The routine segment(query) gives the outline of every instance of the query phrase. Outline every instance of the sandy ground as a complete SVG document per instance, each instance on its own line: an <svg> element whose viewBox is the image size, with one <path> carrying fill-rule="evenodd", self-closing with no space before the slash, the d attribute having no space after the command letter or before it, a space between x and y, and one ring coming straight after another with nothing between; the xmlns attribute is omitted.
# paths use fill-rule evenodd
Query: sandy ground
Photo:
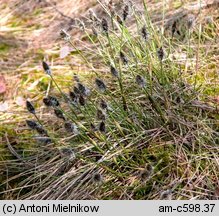
<svg viewBox="0 0 219 216"><path fill-rule="evenodd" d="M81 33L75 26L78 18L86 20L90 7L100 17L104 15L96 0L74 0L70 1L62 0L31 0L27 1L23 0L1 0L0 11L0 39L1 43L0 52L0 112L7 113L13 113L17 106L22 109L25 99L31 97L31 93L38 81L27 86L28 79L32 79L34 75L34 71L41 69L41 60L50 56L57 52L57 47L60 42L59 37L60 29L67 29L69 33L73 36L75 40L80 37ZM159 25L164 25L168 27L174 19L182 19L193 13L197 18L201 8L203 15L208 15L217 8L219 0L209 0L201 1L201 5L198 1L190 1L180 0L176 1L170 0L165 0L165 19L163 22L161 10L163 6L163 1L148 0L147 3L153 22ZM142 7L139 7L141 0L130 1L140 12ZM122 1L115 1L118 9L120 9ZM2 120L8 118L5 115ZM131 19L129 24L132 25ZM3 90L1 91L1 85ZM59 63L62 64L61 60Z"/></svg>

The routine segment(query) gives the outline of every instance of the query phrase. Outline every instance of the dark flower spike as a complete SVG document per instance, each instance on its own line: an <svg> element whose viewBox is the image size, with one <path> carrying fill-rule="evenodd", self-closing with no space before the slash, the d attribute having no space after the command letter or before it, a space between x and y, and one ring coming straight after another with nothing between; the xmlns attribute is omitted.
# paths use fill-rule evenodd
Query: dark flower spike
<svg viewBox="0 0 219 216"><path fill-rule="evenodd" d="M119 74L115 67L114 68L111 64L110 69L110 71L112 75L113 76L118 78Z"/></svg>
<svg viewBox="0 0 219 216"><path fill-rule="evenodd" d="M105 110L108 109L108 105L106 101L102 99L101 99L99 104L101 109Z"/></svg>
<svg viewBox="0 0 219 216"><path fill-rule="evenodd" d="M119 15L116 16L117 22L121 25L123 25L123 21Z"/></svg>
<svg viewBox="0 0 219 216"><path fill-rule="evenodd" d="M43 101L46 106L52 106L56 107L60 105L59 101L57 100L58 99L52 96L49 96L45 98L44 97Z"/></svg>
<svg viewBox="0 0 219 216"><path fill-rule="evenodd" d="M102 79L96 78L95 82L98 89L102 92L104 92L106 89L106 84L101 80Z"/></svg>
<svg viewBox="0 0 219 216"><path fill-rule="evenodd" d="M124 53L121 51L120 53L120 57L123 63L123 64L127 65L128 64L128 60Z"/></svg>
<svg viewBox="0 0 219 216"><path fill-rule="evenodd" d="M69 93L70 99L71 97L72 102L77 103L78 96L73 92L71 90Z"/></svg>
<svg viewBox="0 0 219 216"><path fill-rule="evenodd" d="M35 136L35 140L39 142L41 144L48 144L52 143L52 141L50 137L41 137L37 136L36 138Z"/></svg>
<svg viewBox="0 0 219 216"><path fill-rule="evenodd" d="M104 32L108 34L109 28L107 20L104 18L103 18L101 23L102 29Z"/></svg>
<svg viewBox="0 0 219 216"><path fill-rule="evenodd" d="M56 108L55 107L54 112L56 116L57 117L61 119L66 120L62 111Z"/></svg>
<svg viewBox="0 0 219 216"><path fill-rule="evenodd" d="M161 62L162 61L164 57L164 51L162 47L160 47L157 52L158 58Z"/></svg>
<svg viewBox="0 0 219 216"><path fill-rule="evenodd" d="M78 83L78 87L79 93L85 96L88 96L90 93L90 89L87 88L87 87L80 83Z"/></svg>
<svg viewBox="0 0 219 216"><path fill-rule="evenodd" d="M80 93L79 89L75 86L74 86L73 90L74 88L74 92L76 95L80 95Z"/></svg>
<svg viewBox="0 0 219 216"><path fill-rule="evenodd" d="M153 172L153 167L149 164L148 164L145 169L141 171L140 175L140 179L143 181L148 180L152 174Z"/></svg>
<svg viewBox="0 0 219 216"><path fill-rule="evenodd" d="M150 176L150 173L146 170L142 170L144 171L141 171L140 175L140 179L143 181L148 180Z"/></svg>
<svg viewBox="0 0 219 216"><path fill-rule="evenodd" d="M160 196L160 200L171 200L172 198L172 190L170 189L163 191Z"/></svg>
<svg viewBox="0 0 219 216"><path fill-rule="evenodd" d="M97 37L98 36L98 32L94 26L91 27L91 28L93 35Z"/></svg>
<svg viewBox="0 0 219 216"><path fill-rule="evenodd" d="M47 131L44 129L43 128L40 124L34 121L30 120L26 120L27 125L31 128L29 129L35 130L40 134L47 135Z"/></svg>
<svg viewBox="0 0 219 216"><path fill-rule="evenodd" d="M96 155L95 158L96 163L97 162L101 160L102 159L102 155Z"/></svg>
<svg viewBox="0 0 219 216"><path fill-rule="evenodd" d="M187 23L188 29L190 29L194 27L195 23L195 16L193 15L189 15L188 18Z"/></svg>
<svg viewBox="0 0 219 216"><path fill-rule="evenodd" d="M73 76L73 80L78 83L80 82L79 78L75 73Z"/></svg>
<svg viewBox="0 0 219 216"><path fill-rule="evenodd" d="M145 25L144 25L141 30L142 37L146 40L144 41L147 41L149 37L149 34L147 30Z"/></svg>
<svg viewBox="0 0 219 216"><path fill-rule="evenodd" d="M40 125L36 122L31 120L26 120L27 125L31 128L30 129L36 130L36 128Z"/></svg>
<svg viewBox="0 0 219 216"><path fill-rule="evenodd" d="M96 126L92 123L90 125L92 131L97 131L97 130Z"/></svg>
<svg viewBox="0 0 219 216"><path fill-rule="evenodd" d="M31 102L27 101L26 102L26 107L28 111L32 114L35 114L35 109Z"/></svg>
<svg viewBox="0 0 219 216"><path fill-rule="evenodd" d="M84 95L86 91L86 88L83 84L79 83L78 84L78 89L81 95L82 93Z"/></svg>
<svg viewBox="0 0 219 216"><path fill-rule="evenodd" d="M53 97L54 96L49 96L49 98L52 104L52 106L56 107L60 105L60 104L57 98Z"/></svg>
<svg viewBox="0 0 219 216"><path fill-rule="evenodd" d="M205 20L206 24L213 24L214 21L212 16L208 16L204 18L206 19Z"/></svg>
<svg viewBox="0 0 219 216"><path fill-rule="evenodd" d="M66 131L69 133L78 134L78 131L77 126L70 122L65 122L64 126Z"/></svg>
<svg viewBox="0 0 219 216"><path fill-rule="evenodd" d="M106 131L106 128L105 123L106 122L102 121L99 126L99 131L103 133L107 132Z"/></svg>
<svg viewBox="0 0 219 216"><path fill-rule="evenodd" d="M136 77L136 83L142 88L144 88L146 86L146 82L144 78L142 76L138 75Z"/></svg>
<svg viewBox="0 0 219 216"><path fill-rule="evenodd" d="M102 110L98 109L97 112L97 119L100 120L105 121L106 119L106 115Z"/></svg>
<svg viewBox="0 0 219 216"><path fill-rule="evenodd" d="M61 156L64 157L69 157L67 158L71 161L75 159L76 157L76 156L72 148L64 147L59 149L60 151Z"/></svg>
<svg viewBox="0 0 219 216"><path fill-rule="evenodd" d="M71 37L63 28L60 32L60 34L61 38L67 41L68 41L72 38Z"/></svg>
<svg viewBox="0 0 219 216"><path fill-rule="evenodd" d="M47 131L40 125L38 125L38 128L37 126L36 131L40 134L44 135L48 135Z"/></svg>
<svg viewBox="0 0 219 216"><path fill-rule="evenodd" d="M50 107L48 106L52 106L52 103L50 99L48 98L43 98L43 102L46 106Z"/></svg>
<svg viewBox="0 0 219 216"><path fill-rule="evenodd" d="M127 5L125 5L123 12L123 21L127 21L126 20L129 14L129 6Z"/></svg>
<svg viewBox="0 0 219 216"><path fill-rule="evenodd" d="M42 65L44 70L46 74L51 75L51 70L48 64L44 61L43 60Z"/></svg>
<svg viewBox="0 0 219 216"><path fill-rule="evenodd" d="M80 95L79 98L79 103L81 106L85 106L86 102L84 97L82 96L84 95Z"/></svg>
<svg viewBox="0 0 219 216"><path fill-rule="evenodd" d="M94 182L98 182L97 183L102 181L102 178L101 174L97 173L95 173L92 178Z"/></svg>
<svg viewBox="0 0 219 216"><path fill-rule="evenodd" d="M173 38L175 31L176 33L177 28L177 24L176 20L175 20L172 25L171 32L172 30L172 36Z"/></svg>
<svg viewBox="0 0 219 216"><path fill-rule="evenodd" d="M67 147L62 147L64 148L60 148L60 153L64 155L62 156L70 156L73 152L73 150L72 149Z"/></svg>

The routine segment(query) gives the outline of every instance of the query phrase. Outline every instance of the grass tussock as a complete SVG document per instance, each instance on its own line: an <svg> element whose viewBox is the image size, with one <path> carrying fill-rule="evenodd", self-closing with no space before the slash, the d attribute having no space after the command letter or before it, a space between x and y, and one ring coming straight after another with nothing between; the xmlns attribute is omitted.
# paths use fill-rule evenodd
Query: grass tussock
<svg viewBox="0 0 219 216"><path fill-rule="evenodd" d="M66 83L59 80L53 70L52 64L47 61L42 61L42 68L50 80L49 85L40 103L40 108L32 101L27 101L26 106L29 114L21 125L20 130L20 149L15 149L7 135L8 131L4 135L10 154L5 154L2 166L1 195L5 199L187 199L217 199L218 179L219 169L218 165L219 141L218 109L216 105L208 100L205 85L201 85L201 60L208 57L202 45L206 40L213 41L218 24L211 22L211 31L191 18L187 20L187 28L183 31L175 21L168 32L163 26L155 26L151 22L146 3L141 3L145 10L140 13L133 4L124 4L119 12L115 9L113 4L104 4L98 2L105 12L103 16L99 17L92 11L87 23L79 22L83 35L82 42L86 41L90 45L82 49L77 48L77 44L66 30L61 30L60 36L66 45L72 48L83 61L89 71L85 76L72 74L73 79ZM130 18L135 23L136 29L130 29L127 23ZM219 90L214 84L209 91L215 93ZM180 60L182 55L186 56L184 62ZM212 38L208 38L209 33Z"/></svg>

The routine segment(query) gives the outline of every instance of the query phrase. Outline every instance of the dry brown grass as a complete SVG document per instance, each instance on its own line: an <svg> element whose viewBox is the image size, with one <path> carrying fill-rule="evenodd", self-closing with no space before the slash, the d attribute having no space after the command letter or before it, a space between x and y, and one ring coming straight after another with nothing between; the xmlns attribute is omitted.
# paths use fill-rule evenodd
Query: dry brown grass
<svg viewBox="0 0 219 216"><path fill-rule="evenodd" d="M82 32L75 25L75 18L80 18L87 22L88 9L92 7L99 16L105 13L95 1L84 0L80 1L52 1L29 1L27 5L24 1L13 0L4 1L0 9L1 13L0 22L2 29L0 37L7 46L6 50L0 54L1 60L1 72L7 80L7 93L1 96L1 100L8 103L8 109L0 115L1 124L0 130L1 140L0 148L6 159L0 165L5 170L1 174L5 176L1 180L4 184L4 198L13 199L18 198L49 199L81 199L96 199L110 197L121 199L129 199L135 197L141 197L141 192L145 190L140 186L134 187L139 181L137 173L141 172L144 167L136 167L136 171L127 178L116 178L113 173L105 174L106 167L101 167L98 171L103 174L106 184L105 192L96 190L97 186L89 177L96 169L96 165L89 165L83 161L78 162L75 167L65 167L66 162L51 149L45 149L49 152L40 152L38 158L42 160L42 164L37 167L38 171L35 182L31 177L36 173L33 167L23 173L18 171L24 162L12 151L26 148L35 153L35 148L29 140L31 134L27 131L23 120L29 116L24 109L24 101L29 98L37 104L40 118L47 118L47 124L60 124L52 115L45 113L45 109L40 102L46 92L51 90L51 83L47 86L48 80L43 74L40 60L45 59L53 64L53 70L59 84L67 89L66 84L70 86L72 73L75 72L81 75L83 80L89 83L90 76L88 67L83 65L79 55L73 55L73 62L70 56L63 60L59 58L60 48L64 43L58 39L60 29L67 29L81 49L87 49L90 54L94 47L85 40L81 40ZM173 169L167 179L163 180L163 184L155 185L150 182L150 187L156 191L165 191L172 187L180 187L176 191L173 198L185 199L196 198L212 198L218 186L218 160L213 147L209 151L197 156L180 147L177 150L178 156L172 149L173 142L162 143L159 136L164 132L159 128L150 132L148 140L156 146L150 145L148 152L158 152L166 146L170 153L180 166L180 173L174 172L173 160L170 160L171 164L167 164L168 157L165 153L159 155L157 167L163 167L160 172L169 167ZM162 1L148 1L149 11L152 15L152 20L155 26L164 26L167 32L174 20L180 19L181 28L185 30L186 15L194 14L198 23L206 24L206 15L211 14L218 32L218 14L217 1L204 1L200 12L199 1L168 1L165 10L165 20L161 14ZM217 39L207 40L201 44L202 54L199 61L191 59L187 62L187 73L196 70L200 73L200 81L205 87L205 91L213 96L207 100L214 103L219 90L212 90L212 86L218 85L218 80L212 78L219 62L218 43L218 37L214 37ZM184 46L182 42L174 51L173 59L177 58L182 66L185 66ZM190 139L194 136L189 132L185 138L177 137L175 141L179 143ZM124 150L120 150L111 154L106 153L106 159L110 160ZM152 192L149 196L152 200L160 198L161 194ZM86 143L87 147L82 145L77 148L81 151L86 152L90 145ZM26 194L18 194L31 186L34 189ZM41 191L37 189L42 178L44 184ZM63 172L63 166L65 174L55 180L53 178ZM65 144L69 137L60 139L61 144ZM129 27L134 30L134 22L130 20ZM110 191L110 185L114 181L116 186ZM135 188L138 194L134 195L130 188ZM47 154L51 156L48 161L43 161ZM213 37L210 31L206 33L206 37ZM190 178L187 184L183 184L182 189L180 184ZM53 193L55 187L63 189ZM104 71L103 66L99 65L99 71ZM8 170L8 163L12 163L10 167L13 170ZM140 1L135 1L137 8ZM140 149L144 144L138 143ZM13 179L21 179L20 183ZM129 140L128 135L123 141ZM24 175L30 177L22 179ZM204 106L202 103L195 106ZM193 167L192 162L198 165ZM44 178L47 172L49 177ZM154 174L155 179L160 177ZM161 186L166 182L166 187ZM86 186L87 192L83 193ZM173 183L171 187L169 179ZM12 192L16 187L16 193ZM204 148L208 149L207 143ZM137 144L133 142L130 146ZM127 152L126 157L131 153ZM29 162L34 163L30 158ZM206 164L202 164L203 159ZM207 166L211 166L210 171ZM82 180L80 184L77 183Z"/></svg>

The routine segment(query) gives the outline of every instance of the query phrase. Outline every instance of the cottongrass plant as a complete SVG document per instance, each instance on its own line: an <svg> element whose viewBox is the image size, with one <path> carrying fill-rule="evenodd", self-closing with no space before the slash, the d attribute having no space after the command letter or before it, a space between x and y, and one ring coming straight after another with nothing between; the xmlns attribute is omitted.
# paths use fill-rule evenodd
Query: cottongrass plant
<svg viewBox="0 0 219 216"><path fill-rule="evenodd" d="M121 16L121 12L116 11L111 0L109 5L99 4L106 13L102 18L90 11L90 18L94 21L88 26L83 27L88 41L97 47L95 59L105 68L95 68L86 56L94 55L89 49L77 52L91 70L89 77L83 84L80 76L73 75L72 85L67 93L57 81L48 62L43 61L42 65L45 72L50 78L56 89L42 99L45 106L44 113L50 113L51 119L46 114L38 118L38 109L34 108L33 104L27 101L27 109L31 115L35 115L35 120L26 119L27 126L49 142L41 142L34 145L34 140L29 137L35 150L30 154L7 164L11 177L0 185L9 189L2 193L4 197L8 198L12 196L21 199L184 199L197 198L213 199L218 198L214 192L217 187L218 159L219 148L218 129L214 115L216 111L211 105L205 103L200 100L203 96L201 90L192 87L182 75L178 63L170 60L168 54L175 49L174 45L152 25L149 17L146 3L144 3L145 12L143 16L125 4L123 5L122 22L126 21L126 25L121 25L115 16ZM94 22L100 22L101 28L93 40L88 30L94 28ZM62 29L61 36L69 45L78 50L72 42L70 34ZM141 31L134 33L128 27L127 21L132 18ZM14 166L18 163L25 166L20 166L19 171L14 171ZM17 183L13 184L15 178Z"/></svg>

